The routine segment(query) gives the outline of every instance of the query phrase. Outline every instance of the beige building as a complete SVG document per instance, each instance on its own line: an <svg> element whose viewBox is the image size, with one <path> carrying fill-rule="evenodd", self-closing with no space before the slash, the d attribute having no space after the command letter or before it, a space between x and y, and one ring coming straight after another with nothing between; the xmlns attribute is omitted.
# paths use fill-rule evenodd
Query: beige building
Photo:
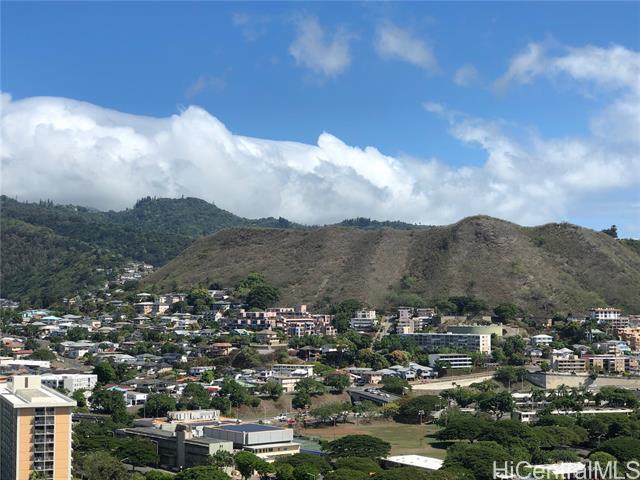
<svg viewBox="0 0 640 480"><path fill-rule="evenodd" d="M48 387L42 385L39 376L13 376L11 381L0 385L0 480L28 480L31 473L35 471L42 471L50 480L67 480L71 478L72 408L76 405L75 401Z"/></svg>
<svg viewBox="0 0 640 480"><path fill-rule="evenodd" d="M628 344L632 351L636 352L640 350L640 327L628 327L622 329L618 331L620 338Z"/></svg>

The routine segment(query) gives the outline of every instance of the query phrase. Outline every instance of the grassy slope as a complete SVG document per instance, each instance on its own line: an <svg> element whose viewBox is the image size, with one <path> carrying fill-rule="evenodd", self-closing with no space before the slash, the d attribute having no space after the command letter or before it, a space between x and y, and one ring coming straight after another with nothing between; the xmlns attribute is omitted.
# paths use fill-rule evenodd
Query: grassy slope
<svg viewBox="0 0 640 480"><path fill-rule="evenodd" d="M283 290L283 302L304 301L311 304L356 297L376 307L383 304L391 288L397 288L403 276L411 276L414 281L410 291L427 299L443 298L452 295L473 295L486 299L491 305L508 300L536 312L584 309L596 304L613 304L636 310L640 310L640 255L607 235L567 224L554 224L530 228L487 217L470 217L453 225L412 230L360 230L332 227L304 231L243 228L225 230L197 241L174 260L150 277L149 282L168 287L184 287L211 281L231 285L252 271L264 272L270 281Z"/></svg>

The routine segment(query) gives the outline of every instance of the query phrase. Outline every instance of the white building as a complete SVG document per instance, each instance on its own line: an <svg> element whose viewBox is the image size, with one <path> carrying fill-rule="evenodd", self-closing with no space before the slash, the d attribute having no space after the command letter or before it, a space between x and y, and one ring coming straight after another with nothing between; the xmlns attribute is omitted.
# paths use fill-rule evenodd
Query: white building
<svg viewBox="0 0 640 480"><path fill-rule="evenodd" d="M426 350L436 350L442 348L451 348L462 349L468 351L476 351L482 353L491 354L491 336L487 334L464 334L442 333L415 333L411 334L405 334L401 336L413 339L417 344Z"/></svg>
<svg viewBox="0 0 640 480"><path fill-rule="evenodd" d="M282 375L300 377L309 377L313 376L313 365L309 365L303 364L304 365L292 364L273 364L272 370L274 375Z"/></svg>
<svg viewBox="0 0 640 480"><path fill-rule="evenodd" d="M590 311L590 318L596 320L601 321L616 320L620 317L621 311L620 309L609 307L604 308L592 308Z"/></svg>
<svg viewBox="0 0 640 480"><path fill-rule="evenodd" d="M355 316L350 320L350 328L360 331L364 331L373 330L377 324L376 310L360 310L355 312Z"/></svg>
<svg viewBox="0 0 640 480"><path fill-rule="evenodd" d="M543 334L539 334L531 337L531 341L532 345L539 346L543 346L550 345L553 341L553 337L549 335Z"/></svg>
<svg viewBox="0 0 640 480"><path fill-rule="evenodd" d="M450 366L448 368L456 369L467 368L472 368L473 366L472 358L467 355L452 353L448 354L432 354L428 355L429 361L430 366L435 366L436 362L440 362L448 364Z"/></svg>
<svg viewBox="0 0 640 480"><path fill-rule="evenodd" d="M55 389L63 388L69 392L72 393L78 390L86 390L91 391L94 389L97 382L97 375L93 374L45 374L41 376L42 384Z"/></svg>

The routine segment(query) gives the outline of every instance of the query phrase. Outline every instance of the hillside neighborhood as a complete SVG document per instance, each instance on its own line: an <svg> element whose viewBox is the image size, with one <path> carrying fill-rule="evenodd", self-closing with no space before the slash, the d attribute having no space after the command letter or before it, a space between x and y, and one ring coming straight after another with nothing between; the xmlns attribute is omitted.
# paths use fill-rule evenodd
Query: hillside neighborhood
<svg viewBox="0 0 640 480"><path fill-rule="evenodd" d="M236 285L202 287L176 292L140 291L136 286L154 268L132 262L99 290L83 297L61 298L52 309L22 309L18 302L2 300L0 404L25 409L39 398L51 397L52 418L64 417L74 431L65 448L51 438L48 449L73 448L71 469L78 478L103 478L100 469L123 469L122 477L194 479L195 471L221 470L232 476L301 480L313 478L348 479L376 473L376 478L402 478L400 471L426 479L494 478L493 462L508 461L513 454L553 476L568 472L575 477L589 468L589 460L612 456L621 463L633 460L638 453L640 378L640 315L614 307L594 305L590 310L546 318L527 315L512 303L489 307L477 298L455 297L431 306L402 306L381 312L351 299L319 312L304 304L282 306L277 289L269 285L261 273L252 273ZM45 454L33 465L48 478L54 478L53 464ZM532 435L536 442L515 447L513 435ZM394 441L403 428L413 429L416 438ZM347 457L359 457L354 469ZM348 456L334 452L346 447Z"/></svg>

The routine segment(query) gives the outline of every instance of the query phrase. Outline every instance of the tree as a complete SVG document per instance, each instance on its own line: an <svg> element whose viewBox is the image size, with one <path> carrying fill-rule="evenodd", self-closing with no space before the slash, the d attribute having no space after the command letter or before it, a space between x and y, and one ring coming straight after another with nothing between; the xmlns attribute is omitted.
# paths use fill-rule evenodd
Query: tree
<svg viewBox="0 0 640 480"><path fill-rule="evenodd" d="M338 468L324 476L324 480L369 480L370 475L364 472L345 467L343 468Z"/></svg>
<svg viewBox="0 0 640 480"><path fill-rule="evenodd" d="M125 400L122 392L115 390L95 390L90 398L91 406L93 410L99 413L110 414L115 422L122 423L129 423L130 418L127 412Z"/></svg>
<svg viewBox="0 0 640 480"><path fill-rule="evenodd" d="M478 407L483 411L493 413L499 420L505 413L513 411L514 402L510 392L503 391L498 393L490 392L485 392L479 395L478 400Z"/></svg>
<svg viewBox="0 0 640 480"><path fill-rule="evenodd" d="M477 480L490 480L494 479L493 472L494 463L499 466L513 459L512 455L503 447L495 442L477 442L475 443L455 443L448 448L444 467L461 467L471 471Z"/></svg>
<svg viewBox="0 0 640 480"><path fill-rule="evenodd" d="M152 394L148 396L143 409L145 416L154 417L165 417L169 411L175 411L177 408L176 400L171 395L159 393L157 394Z"/></svg>
<svg viewBox="0 0 640 480"><path fill-rule="evenodd" d="M239 282L235 289L234 296L241 298L245 298L250 292L252 290L267 283L263 274L258 272L250 272L246 278Z"/></svg>
<svg viewBox="0 0 640 480"><path fill-rule="evenodd" d="M307 393L311 396L316 396L324 394L326 392L326 388L324 384L311 378L303 378L296 384L294 388L296 392L301 392L303 391Z"/></svg>
<svg viewBox="0 0 640 480"><path fill-rule="evenodd" d="M357 457L342 457L335 460L334 465L336 469L345 468L366 473L368 476L374 474L380 473L382 470L378 463L371 458L361 457Z"/></svg>
<svg viewBox="0 0 640 480"><path fill-rule="evenodd" d="M234 461L237 469L239 471L243 478L247 479L253 475L254 471L264 469L266 462L254 454L250 452L246 451L241 451L236 453L234 457Z"/></svg>
<svg viewBox="0 0 640 480"><path fill-rule="evenodd" d="M349 328L350 319L354 317L356 311L363 307L360 301L353 299L347 299L332 307L330 313L334 315L333 323L339 333L346 332Z"/></svg>
<svg viewBox="0 0 640 480"><path fill-rule="evenodd" d="M234 368L243 369L249 369L258 367L262 364L262 360L256 350L252 348L248 347L244 347L234 356L231 364Z"/></svg>
<svg viewBox="0 0 640 480"><path fill-rule="evenodd" d="M247 389L231 378L228 377L223 380L219 394L220 395L228 398L232 406L237 407L250 403L252 397L249 393Z"/></svg>
<svg viewBox="0 0 640 480"><path fill-rule="evenodd" d="M209 393L202 385L195 383L188 383L185 387L180 398L179 403L180 407L188 410L199 409L205 409L209 407L211 401Z"/></svg>
<svg viewBox="0 0 640 480"><path fill-rule="evenodd" d="M350 384L350 378L348 375L336 373L333 373L326 376L325 375L324 384L329 387L332 388L339 393L342 393Z"/></svg>
<svg viewBox="0 0 640 480"><path fill-rule="evenodd" d="M129 474L125 466L117 459L105 451L96 451L83 457L81 463L81 470L84 477L93 480L128 480Z"/></svg>
<svg viewBox="0 0 640 480"><path fill-rule="evenodd" d="M37 470L36 471L32 471L30 475L29 476L29 480L45 480L49 479L45 472Z"/></svg>
<svg viewBox="0 0 640 480"><path fill-rule="evenodd" d="M145 473L144 478L146 480L174 480L175 476L172 474L166 473L156 470L152 470Z"/></svg>
<svg viewBox="0 0 640 480"><path fill-rule="evenodd" d="M263 310L276 304L280 298L279 290L275 287L267 285L262 285L254 288L249 292L246 298L247 304L252 308L258 308Z"/></svg>
<svg viewBox="0 0 640 480"><path fill-rule="evenodd" d="M617 226L616 225L612 225L611 227L607 229L603 229L602 232L614 238L618 238Z"/></svg>
<svg viewBox="0 0 640 480"><path fill-rule="evenodd" d="M220 449L213 454L208 457L208 464L220 468L230 467L234 465L234 457L232 453L228 451Z"/></svg>
<svg viewBox="0 0 640 480"><path fill-rule="evenodd" d="M218 468L211 466L199 466L195 467L189 468L177 474L174 478L174 480L230 480L230 477L223 471Z"/></svg>
<svg viewBox="0 0 640 480"><path fill-rule="evenodd" d="M277 400L283 395L284 391L283 387L278 383L274 381L267 381L260 389L261 393L267 394L269 398L273 400Z"/></svg>
<svg viewBox="0 0 640 480"><path fill-rule="evenodd" d="M46 361L52 361L56 359L56 354L47 348L40 348L32 353L29 357L30 359Z"/></svg>
<svg viewBox="0 0 640 480"><path fill-rule="evenodd" d="M295 470L305 465L312 465L319 472L324 474L331 470L331 466L324 457L307 453L299 453L278 460L276 463L285 463L291 465Z"/></svg>
<svg viewBox="0 0 640 480"><path fill-rule="evenodd" d="M103 384L107 384L115 382L117 379L117 374L110 362L104 361L95 365L94 368L93 373L97 375L98 381Z"/></svg>
<svg viewBox="0 0 640 480"><path fill-rule="evenodd" d="M601 388L595 398L596 403L600 404L600 403L604 402L611 407L623 407L634 408L639 404L636 395L632 390L611 386L606 386Z"/></svg>
<svg viewBox="0 0 640 480"><path fill-rule="evenodd" d="M441 395L443 398L452 400L456 402L459 407L465 408L475 402L478 395L475 391L469 388L457 387L456 388L443 391Z"/></svg>
<svg viewBox="0 0 640 480"><path fill-rule="evenodd" d="M331 458L335 458L357 456L355 457L376 458L383 458L388 456L391 448L390 444L376 437L368 435L348 435L338 439L327 443L323 448Z"/></svg>
<svg viewBox="0 0 640 480"><path fill-rule="evenodd" d="M515 305L510 303L504 303L497 305L494 309L494 314L498 319L501 323L507 323L512 320L516 318L520 312L519 308Z"/></svg>
<svg viewBox="0 0 640 480"><path fill-rule="evenodd" d="M87 390L81 389L77 389L79 390L75 390L72 394L71 397L76 401L78 410L85 410L86 412L87 405L87 401L85 395L85 391Z"/></svg>
<svg viewBox="0 0 640 480"><path fill-rule="evenodd" d="M159 460L156 444L149 440L143 439L123 438L118 441L116 449L116 455L120 458L123 463L128 463L135 466L156 466Z"/></svg>
<svg viewBox="0 0 640 480"><path fill-rule="evenodd" d="M378 370L390 367L388 360L384 356L379 353L375 352L369 348L358 350L356 362L358 366L363 367L367 367Z"/></svg>
<svg viewBox="0 0 640 480"><path fill-rule="evenodd" d="M382 378L383 389L387 392L398 395L404 395L410 391L411 387L407 380L403 379L399 377L391 376L386 376Z"/></svg>
<svg viewBox="0 0 640 480"><path fill-rule="evenodd" d="M451 469L435 471L430 471L412 467L399 467L386 470L375 476L375 480L404 480L408 479L415 480L474 480L473 476L466 470L462 469Z"/></svg>
<svg viewBox="0 0 640 480"><path fill-rule="evenodd" d="M437 432L437 438L443 440L467 440L474 441L487 429L489 422L482 418L466 414L457 414L447 416L445 428Z"/></svg>
<svg viewBox="0 0 640 480"><path fill-rule="evenodd" d="M606 441L602 444L599 450L610 454L617 458L621 462L628 462L640 459L640 439L629 437L620 437L616 438L613 438Z"/></svg>
<svg viewBox="0 0 640 480"><path fill-rule="evenodd" d="M442 406L442 401L440 397L432 395L422 395L401 401L399 405L398 415L396 417L396 421L407 423L417 423L425 418L431 413Z"/></svg>
<svg viewBox="0 0 640 480"><path fill-rule="evenodd" d="M300 391L296 392L292 400L292 407L298 409L303 409L311 404L311 397L305 389Z"/></svg>
<svg viewBox="0 0 640 480"><path fill-rule="evenodd" d="M207 370L202 373L200 380L204 383L211 384L215 378L215 374L213 370Z"/></svg>

